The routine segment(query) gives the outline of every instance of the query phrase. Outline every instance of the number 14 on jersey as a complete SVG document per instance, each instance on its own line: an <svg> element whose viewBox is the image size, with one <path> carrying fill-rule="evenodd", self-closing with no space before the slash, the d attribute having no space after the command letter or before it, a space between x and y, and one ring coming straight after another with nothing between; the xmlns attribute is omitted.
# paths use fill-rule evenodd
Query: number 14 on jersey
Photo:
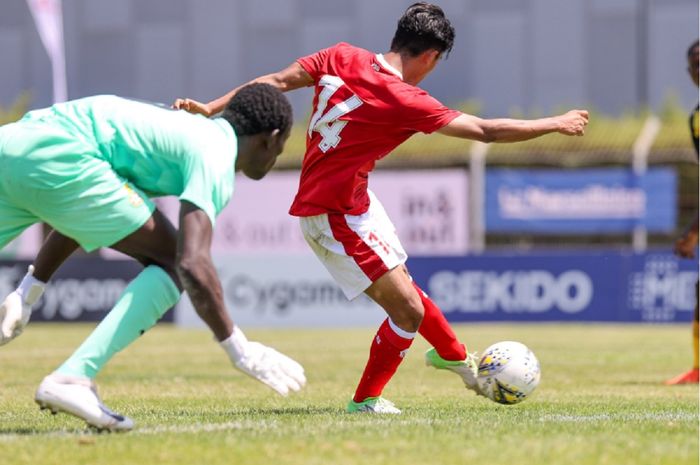
<svg viewBox="0 0 700 465"><path fill-rule="evenodd" d="M355 94L343 101L336 104L324 114L330 100L335 93L345 84L343 80L338 77L329 75L325 75L319 80L319 85L323 88L319 94L318 100L317 109L311 119L308 130L308 134L311 138L313 132L319 132L322 138L319 144L319 149L324 153L338 145L341 140L340 133L348 122L337 119L361 106L363 102Z"/></svg>

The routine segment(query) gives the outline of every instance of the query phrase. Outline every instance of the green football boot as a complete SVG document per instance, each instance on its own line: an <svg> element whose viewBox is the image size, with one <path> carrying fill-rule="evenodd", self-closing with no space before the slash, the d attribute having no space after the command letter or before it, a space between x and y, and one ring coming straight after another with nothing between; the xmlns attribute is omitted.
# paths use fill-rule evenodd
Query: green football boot
<svg viewBox="0 0 700 465"><path fill-rule="evenodd" d="M459 361L451 361L443 359L434 348L430 348L425 354L425 361L427 366L431 366L437 369L445 369L453 372L459 375L467 388L475 392L479 395L483 395L480 390L477 382L478 362L475 353L467 353L467 357L463 360Z"/></svg>
<svg viewBox="0 0 700 465"><path fill-rule="evenodd" d="M395 405L390 401L382 397L370 397L361 402L355 402L352 398L347 407L347 413L363 413L386 414L401 414L401 410L395 407Z"/></svg>

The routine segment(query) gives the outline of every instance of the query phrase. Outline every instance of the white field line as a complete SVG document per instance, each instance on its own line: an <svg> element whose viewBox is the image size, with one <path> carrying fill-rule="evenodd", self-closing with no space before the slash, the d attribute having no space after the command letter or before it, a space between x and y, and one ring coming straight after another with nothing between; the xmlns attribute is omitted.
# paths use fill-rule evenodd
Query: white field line
<svg viewBox="0 0 700 465"><path fill-rule="evenodd" d="M260 431L281 429L278 421L248 421L244 422L200 423L181 425L164 425L138 428L129 433L114 433L132 435L189 434L243 430L256 430ZM596 423L628 421L632 422L657 421L698 421L698 416L690 413L680 412L661 413L602 414L584 415L552 414L543 415L533 420L545 423ZM391 426L442 425L455 425L455 419L415 418L388 417L384 418L368 417L361 421L340 421L334 425L334 429L353 429L361 427L384 425ZM41 432L21 434L15 433L0 434L0 442L10 442L26 438L40 437L45 438L70 438L89 437L95 435L89 430L60 430L62 431Z"/></svg>

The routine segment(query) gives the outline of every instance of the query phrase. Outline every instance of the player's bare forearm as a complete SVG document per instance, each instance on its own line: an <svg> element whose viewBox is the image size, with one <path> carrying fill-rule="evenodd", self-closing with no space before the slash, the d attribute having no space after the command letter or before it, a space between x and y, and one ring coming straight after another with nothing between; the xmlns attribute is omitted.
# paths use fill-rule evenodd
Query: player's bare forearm
<svg viewBox="0 0 700 465"><path fill-rule="evenodd" d="M219 342L228 338L233 330L233 324L225 309L221 285L211 260L193 260L189 259L178 266L178 274L188 294L197 313L212 331Z"/></svg>
<svg viewBox="0 0 700 465"><path fill-rule="evenodd" d="M313 78L296 62L286 68L278 72L258 77L236 88L224 95L206 104L211 114L215 114L221 112L225 107L229 100L237 93L239 89L247 85L255 83L263 83L271 85L283 92L290 91L313 84Z"/></svg>
<svg viewBox="0 0 700 465"><path fill-rule="evenodd" d="M176 268L178 275L198 314L209 327L220 342L227 339L233 331L233 324L225 308L222 288L210 254L212 231L211 223L205 212L188 202L182 202L180 216L180 231L178 239L177 262Z"/></svg>
<svg viewBox="0 0 700 465"><path fill-rule="evenodd" d="M530 140L551 133L558 133L566 135L583 135L588 121L588 112L584 110L572 110L562 115L532 120L506 119L483 119L472 115L462 114L442 128L438 132L445 135L487 142L516 142Z"/></svg>
<svg viewBox="0 0 700 465"><path fill-rule="evenodd" d="M33 273L34 277L43 282L48 282L54 273L79 246L77 242L55 230L51 230L47 236L34 262L35 269Z"/></svg>

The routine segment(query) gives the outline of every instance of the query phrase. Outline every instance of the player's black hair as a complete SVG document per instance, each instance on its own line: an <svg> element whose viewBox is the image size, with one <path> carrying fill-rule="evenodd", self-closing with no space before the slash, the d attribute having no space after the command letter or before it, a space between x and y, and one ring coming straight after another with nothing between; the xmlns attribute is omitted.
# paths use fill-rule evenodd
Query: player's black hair
<svg viewBox="0 0 700 465"><path fill-rule="evenodd" d="M445 55L449 54L453 46L455 34L455 30L440 7L426 2L418 2L408 7L398 22L397 29L391 43L391 52L406 52L411 56L416 56L428 50L434 49Z"/></svg>
<svg viewBox="0 0 700 465"><path fill-rule="evenodd" d="M221 116L229 122L238 136L253 135L278 129L283 133L291 127L293 119L292 108L287 98L276 88L268 84L254 83L242 88L229 100Z"/></svg>
<svg viewBox="0 0 700 465"><path fill-rule="evenodd" d="M694 51L697 49L698 49L699 45L700 42L697 40L695 40L690 46L687 51L687 57L690 58L694 53L698 53Z"/></svg>

